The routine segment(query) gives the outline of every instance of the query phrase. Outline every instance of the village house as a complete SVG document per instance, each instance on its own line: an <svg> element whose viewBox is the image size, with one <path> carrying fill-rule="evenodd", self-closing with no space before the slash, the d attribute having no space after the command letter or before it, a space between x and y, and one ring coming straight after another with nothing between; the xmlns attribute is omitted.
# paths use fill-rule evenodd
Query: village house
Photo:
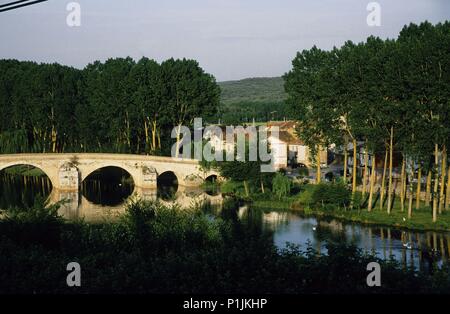
<svg viewBox="0 0 450 314"><path fill-rule="evenodd" d="M295 131L296 121L284 121L282 122L269 122L266 127L267 134L268 138L267 138L275 169L283 169L288 167L305 166L309 168L316 167L312 163L310 149L296 136ZM226 126L218 126L222 132L214 132L210 130L205 131L204 135L209 141L215 151L224 151L229 152L234 150L235 146L235 140L232 144L226 141ZM326 168L327 162L327 149L321 151L321 166ZM234 128L234 140L241 133L246 131L246 128ZM274 133L275 127L278 127L278 134ZM245 133L246 138L248 139L249 134Z"/></svg>
<svg viewBox="0 0 450 314"><path fill-rule="evenodd" d="M226 130L227 132L227 127L223 125L218 125L214 126L215 129L206 128L203 135L208 141L213 149L216 151L224 151L228 153L234 151L235 147L237 141L239 136L243 136L247 141L252 134L247 133L247 127L239 127L229 126L233 131L233 140L230 142L227 141L227 137Z"/></svg>
<svg viewBox="0 0 450 314"><path fill-rule="evenodd" d="M268 136L268 140L276 169L285 168L289 166L295 166L302 165L311 168L315 166L312 163L310 151L309 147L301 140L296 136L295 129L297 122L293 121L283 121L281 122L270 122L267 124ZM325 167L327 164L327 149L322 149L320 155L321 163L321 167ZM273 133L275 127L278 127L278 138L274 132Z"/></svg>

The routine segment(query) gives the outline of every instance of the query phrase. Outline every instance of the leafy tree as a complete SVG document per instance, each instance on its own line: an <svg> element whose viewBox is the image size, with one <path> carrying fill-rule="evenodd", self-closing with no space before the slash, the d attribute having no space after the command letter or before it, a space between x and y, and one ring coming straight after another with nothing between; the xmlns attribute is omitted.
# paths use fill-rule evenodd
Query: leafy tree
<svg viewBox="0 0 450 314"><path fill-rule="evenodd" d="M272 189L273 193L280 199L289 195L291 190L291 180L280 172L277 172L274 178L273 177Z"/></svg>
<svg viewBox="0 0 450 314"><path fill-rule="evenodd" d="M169 59L161 64L161 69L163 85L162 103L170 113L170 119L171 125L177 127L177 136L176 141L177 147L176 151L178 157L180 140L180 129L182 125L188 126L192 125L194 118L201 117L208 118L216 113L219 101L220 91L215 80L211 75L207 74L201 69L196 61L184 59L180 60Z"/></svg>
<svg viewBox="0 0 450 314"><path fill-rule="evenodd" d="M384 166L380 191L380 209L384 203L387 170L389 170L387 188L387 213L391 212L394 197L393 170L394 156L403 156L400 189L402 209L406 195L406 184L409 180L408 217L412 216L413 182L416 168L420 182L422 172L427 174L427 203L433 186L433 221L449 205L450 183L448 179L446 188L446 171L448 162L449 128L449 58L450 22L433 25L425 21L419 25L412 24L404 27L397 39L384 40L371 36L364 42L356 44L349 41L342 46L327 52L314 47L297 54L293 62L293 69L284 76L288 102L299 125L298 135L312 149L334 143L339 147L344 143L344 176L347 171L347 144L350 140L355 148L358 142L365 142L366 159L369 151L372 155L368 209L371 210L376 178L376 161L384 154ZM356 192L356 149L354 153L352 192ZM366 190L368 167L366 163L363 180L363 195ZM416 194L416 208L420 203L420 184L418 184Z"/></svg>

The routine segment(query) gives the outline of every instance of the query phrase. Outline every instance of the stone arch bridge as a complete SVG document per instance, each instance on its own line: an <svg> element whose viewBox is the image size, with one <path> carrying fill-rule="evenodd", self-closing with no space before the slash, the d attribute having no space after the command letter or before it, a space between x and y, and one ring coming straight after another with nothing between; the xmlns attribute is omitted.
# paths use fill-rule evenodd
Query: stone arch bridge
<svg viewBox="0 0 450 314"><path fill-rule="evenodd" d="M213 171L201 171L198 160L167 157L141 155L123 154L85 153L62 153L44 154L37 153L35 154L0 154L0 171L6 168L17 165L28 165L36 167L42 170L49 178L54 188L65 191L73 191L78 190L81 184L90 174L99 169L111 166L120 168L128 172L131 176L136 187L141 188L157 188L157 177L163 173L169 171L174 173L177 178L179 185L188 187L201 185L206 178L212 175L219 175Z"/></svg>

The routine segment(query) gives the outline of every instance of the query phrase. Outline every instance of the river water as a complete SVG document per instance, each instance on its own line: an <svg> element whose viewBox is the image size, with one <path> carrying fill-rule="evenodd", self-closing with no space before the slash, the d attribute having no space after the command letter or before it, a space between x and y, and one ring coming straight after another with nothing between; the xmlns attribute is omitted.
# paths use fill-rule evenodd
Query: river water
<svg viewBox="0 0 450 314"><path fill-rule="evenodd" d="M240 221L270 232L277 247L282 248L288 243L298 244L302 250L309 244L320 253L326 254L325 241L330 240L351 243L365 251L374 253L381 258L393 257L405 267L412 267L416 269L428 269L433 261L440 265L450 262L450 232L417 232L388 227L363 225L355 223L346 223L333 219L319 219L304 216L298 212L285 210L277 210L254 208L244 205L235 210ZM25 177L0 172L0 210L13 206L22 206L31 205L38 196L48 199L50 203L65 200L60 209L60 214L69 219L84 218L85 221L94 223L114 219L124 213L126 200L136 195L144 199L158 199L167 204L176 202L182 206L187 207L206 200L211 204L213 215L219 215L222 207L222 197L220 193L179 187L174 182L159 182L159 190L144 190L135 188L130 180L120 173L115 176L102 176L95 174L84 181L80 193L64 193L53 190L47 177Z"/></svg>

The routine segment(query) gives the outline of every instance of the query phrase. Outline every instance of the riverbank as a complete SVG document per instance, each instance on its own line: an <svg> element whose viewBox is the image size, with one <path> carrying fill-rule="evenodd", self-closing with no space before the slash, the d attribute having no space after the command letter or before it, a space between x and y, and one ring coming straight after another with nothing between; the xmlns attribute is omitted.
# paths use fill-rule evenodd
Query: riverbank
<svg viewBox="0 0 450 314"><path fill-rule="evenodd" d="M408 219L407 211L402 211L396 203L390 215L386 213L386 209L380 210L377 206L370 212L365 209L358 209L340 208L332 206L328 206L325 208L315 208L298 203L299 195L294 195L278 200L256 200L252 202L252 206L259 208L267 208L285 210L293 210L317 217L323 217L334 218L340 220L370 225L374 225L387 226L418 231L450 231L450 212L443 212L436 223L432 222L432 215L431 208L427 207L422 207L418 210L414 209L412 218Z"/></svg>

